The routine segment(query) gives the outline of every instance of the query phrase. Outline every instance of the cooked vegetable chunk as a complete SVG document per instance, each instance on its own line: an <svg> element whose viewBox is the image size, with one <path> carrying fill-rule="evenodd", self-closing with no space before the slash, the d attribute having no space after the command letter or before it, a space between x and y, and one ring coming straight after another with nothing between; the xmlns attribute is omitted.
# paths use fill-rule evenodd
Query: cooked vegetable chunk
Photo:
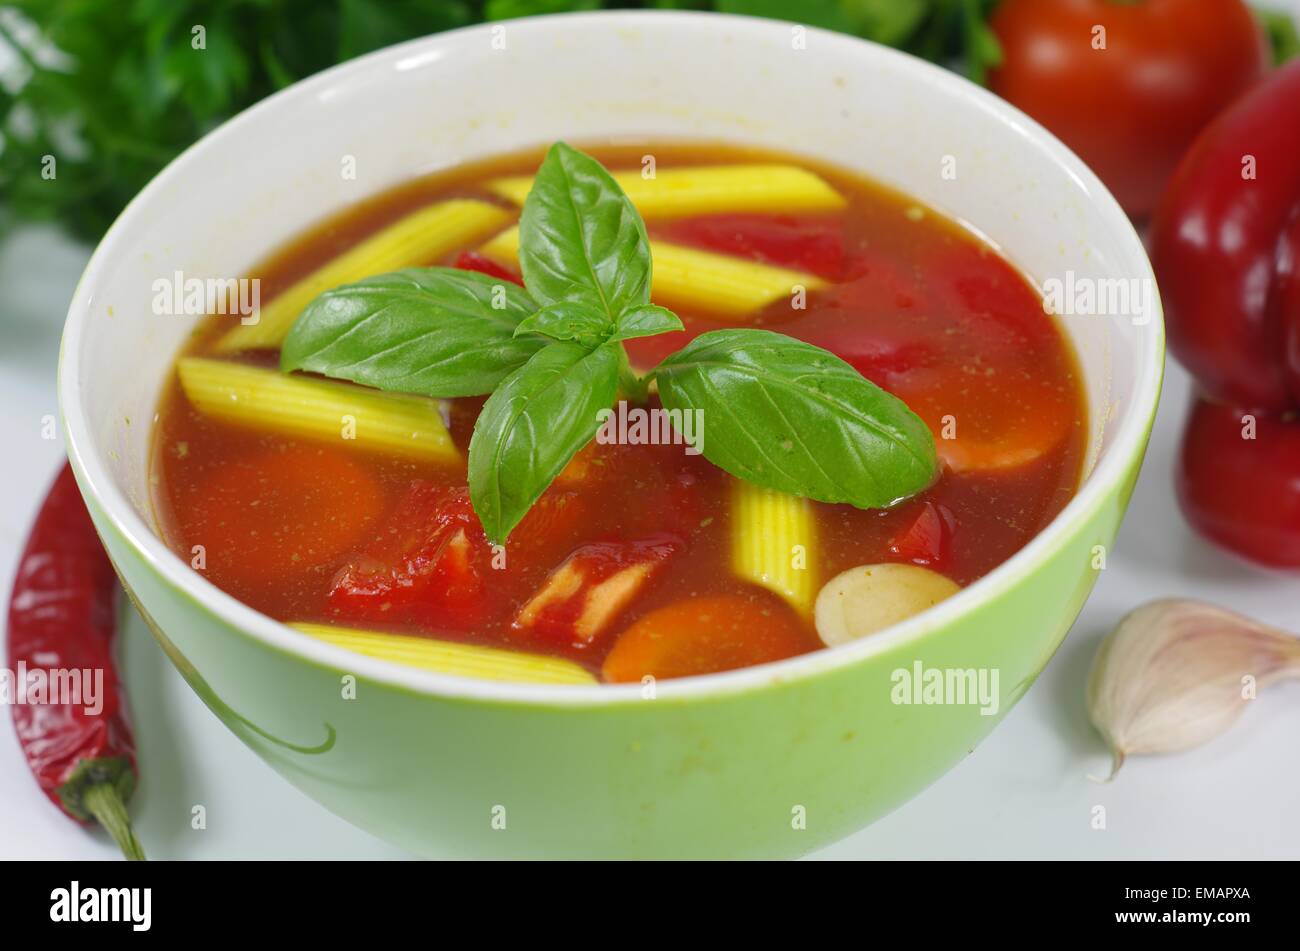
<svg viewBox="0 0 1300 951"><path fill-rule="evenodd" d="M644 218L649 219L731 212L770 212L786 214L811 211L837 211L844 207L845 199L821 177L810 171L791 165L768 164L764 165L731 165L687 167L657 170L653 178L644 177L640 169L611 173ZM525 175L500 178L488 182L486 187L495 194L522 205L532 187L534 177Z"/></svg>
<svg viewBox="0 0 1300 951"><path fill-rule="evenodd" d="M931 501L912 504L917 513L889 542L887 550L891 556L905 562L938 570L946 569L952 553L953 537L956 531L956 518L948 507Z"/></svg>
<svg viewBox="0 0 1300 951"><path fill-rule="evenodd" d="M185 358L178 361L178 374L185 395L200 412L229 422L285 435L324 441L344 447L379 450L435 462L456 463L461 457L443 422L436 402L422 397L371 390L349 384L297 376L221 360Z"/></svg>
<svg viewBox="0 0 1300 951"><path fill-rule="evenodd" d="M261 309L258 322L234 328L216 344L215 352L225 352L278 347L301 312L311 300L324 291L365 278L406 267L428 264L456 249L479 239L504 225L511 217L506 210L482 201L467 199L454 199L433 204L406 216L320 267L275 297Z"/></svg>
<svg viewBox="0 0 1300 951"><path fill-rule="evenodd" d="M817 580L812 560L816 536L816 523L812 505L808 500L761 487L741 480L732 480L731 496L732 567L737 575L775 592L802 614L811 612Z"/></svg>
<svg viewBox="0 0 1300 951"><path fill-rule="evenodd" d="M828 646L835 646L878 632L925 610L959 591L959 586L948 578L931 570L913 565L886 563L856 567L843 572L827 582L818 595L815 608L815 623L818 634Z"/></svg>
<svg viewBox="0 0 1300 951"><path fill-rule="evenodd" d="M652 276L652 295L655 302L687 309L693 309L725 319L736 320L747 317L783 298L788 298L800 287L810 292L824 286L826 282L814 275L655 240L649 242L654 265ZM519 228L510 228L479 248L481 253L504 264L518 267Z"/></svg>
<svg viewBox="0 0 1300 951"><path fill-rule="evenodd" d="M367 540L378 526L386 507L385 488L361 458L345 449L313 444L259 448L228 459L218 468L207 470L184 501L190 543L203 546L203 571L229 580L241 597L260 607L264 597L278 586L290 586L313 574L312 565L343 557ZM251 539L271 539L279 544L257 545Z"/></svg>
<svg viewBox="0 0 1300 951"><path fill-rule="evenodd" d="M441 488L422 480L413 483L390 517L387 526L362 553L352 558L335 576L326 601L331 612L340 618L367 623L418 623L434 631L474 631L488 619L487 575L490 568L491 550L471 506L466 488Z"/></svg>
<svg viewBox="0 0 1300 951"><path fill-rule="evenodd" d="M310 623L294 623L289 626L318 639L363 655L400 664L452 675L497 681L555 684L596 684L596 678L574 663L557 658L446 641Z"/></svg>
<svg viewBox="0 0 1300 951"><path fill-rule="evenodd" d="M734 595L721 595L692 598L671 604L646 614L623 632L603 664L603 678L613 682L638 682L647 676L662 679L717 672L765 663L804 653L820 646L806 634L788 607L770 595L761 594L756 598Z"/></svg>
<svg viewBox="0 0 1300 951"><path fill-rule="evenodd" d="M601 636L681 544L674 536L660 535L633 542L603 542L584 545L571 554L547 579L540 590L522 607L515 620L515 627L553 643L585 647Z"/></svg>

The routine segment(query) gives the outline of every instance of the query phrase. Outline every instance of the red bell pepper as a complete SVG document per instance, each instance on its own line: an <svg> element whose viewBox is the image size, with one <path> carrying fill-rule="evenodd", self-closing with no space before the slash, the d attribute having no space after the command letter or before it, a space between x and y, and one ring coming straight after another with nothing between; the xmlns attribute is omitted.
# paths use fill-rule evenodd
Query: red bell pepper
<svg viewBox="0 0 1300 951"><path fill-rule="evenodd" d="M1204 536L1248 559L1271 567L1300 568L1300 423L1261 416L1256 418L1237 409L1200 398L1196 400L1188 422L1177 467L1177 488L1180 504L1191 525Z"/></svg>
<svg viewBox="0 0 1300 951"><path fill-rule="evenodd" d="M1276 73L1235 104L1204 131L1180 165L1155 215L1150 236L1152 257L1165 305L1170 348L1213 398L1251 410L1280 413L1300 406L1300 362L1288 372L1283 356L1285 340L1300 349L1300 319L1295 309L1300 294L1291 289L1290 251L1297 244L1295 219L1300 213L1300 64L1299 60Z"/></svg>
<svg viewBox="0 0 1300 951"><path fill-rule="evenodd" d="M1178 472L1178 494L1185 516L1198 531L1236 553L1270 566L1300 568L1300 345L1300 62L1295 62L1252 90L1207 128L1180 165L1154 219L1150 237L1153 260L1165 305L1170 349L1197 379L1202 390L1188 420Z"/></svg>

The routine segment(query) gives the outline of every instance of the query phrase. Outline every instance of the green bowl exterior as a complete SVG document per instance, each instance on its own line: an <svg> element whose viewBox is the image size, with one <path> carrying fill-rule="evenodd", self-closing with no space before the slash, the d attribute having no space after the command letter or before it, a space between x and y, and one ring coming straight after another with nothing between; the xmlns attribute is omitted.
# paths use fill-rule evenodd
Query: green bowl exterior
<svg viewBox="0 0 1300 951"><path fill-rule="evenodd" d="M421 855L445 857L781 857L802 855L850 834L914 796L973 750L1041 672L1071 626L1098 574L1098 546L1111 547L1141 462L1139 452L1120 483L1053 537L1053 547L957 619L871 655L825 670L714 694L580 706L441 696L373 681L284 652L229 624L156 571L90 495L89 508L120 575L171 660L217 716L287 780L346 820ZM996 715L983 715L977 705L900 705L893 702L893 673L919 662L928 668L997 668L1001 691Z"/></svg>

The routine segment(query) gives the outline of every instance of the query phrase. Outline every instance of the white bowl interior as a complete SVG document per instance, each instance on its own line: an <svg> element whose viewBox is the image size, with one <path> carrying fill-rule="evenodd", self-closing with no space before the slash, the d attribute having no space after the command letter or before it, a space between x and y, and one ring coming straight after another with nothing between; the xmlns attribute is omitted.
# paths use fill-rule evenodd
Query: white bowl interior
<svg viewBox="0 0 1300 951"><path fill-rule="evenodd" d="M1150 280L1149 264L1128 222L1094 176L1042 129L983 91L935 66L849 38L772 21L687 14L623 14L550 17L474 28L419 40L366 57L302 83L233 120L169 167L126 211L93 259L71 308L62 386L65 409L75 400L87 440L81 453L95 456L145 521L152 525L148 488L150 431L166 370L195 319L154 315L152 282L180 270L187 277L233 277L319 219L419 174L553 139L638 141L659 138L725 141L808 154L886 183L955 218L971 222L1031 279ZM1082 363L1091 409L1090 461L1102 459L1130 416L1149 411L1153 376L1158 384L1159 306L1148 322L1075 316L1063 320ZM356 178L342 175L345 161L355 164Z"/></svg>

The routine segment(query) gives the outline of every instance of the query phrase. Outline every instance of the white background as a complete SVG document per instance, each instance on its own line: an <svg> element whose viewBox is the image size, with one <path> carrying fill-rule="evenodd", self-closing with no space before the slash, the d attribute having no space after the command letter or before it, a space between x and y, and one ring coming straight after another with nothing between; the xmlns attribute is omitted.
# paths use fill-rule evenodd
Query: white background
<svg viewBox="0 0 1300 951"><path fill-rule="evenodd" d="M1171 468L1191 389L1186 374L1171 359L1151 447L1116 548L1070 636L1037 683L985 743L937 783L887 818L819 853L821 858L1300 858L1300 684L1270 689L1225 736L1189 754L1131 760L1113 782L1103 785L1088 778L1108 772L1109 756L1086 718L1082 691L1098 641L1128 610L1151 598L1182 595L1207 599L1300 633L1300 577L1252 569L1211 548L1186 528L1171 492ZM125 674L139 747L142 783L131 805L138 836L155 858L403 858L407 854L345 823L293 789L236 740L191 692L128 607L122 632ZM0 469L0 595L4 605L33 511L63 459L62 442L41 439L42 417L57 414L54 380L61 321L88 252L46 228L26 228L0 245L0 443L6 450ZM45 799L25 767L5 710L0 725L0 858L113 858L117 849L105 835L77 827ZM190 811L198 803L207 809L207 829L191 830ZM1106 829L1093 829L1094 807L1105 807ZM1271 4L1300 10L1300 0Z"/></svg>

